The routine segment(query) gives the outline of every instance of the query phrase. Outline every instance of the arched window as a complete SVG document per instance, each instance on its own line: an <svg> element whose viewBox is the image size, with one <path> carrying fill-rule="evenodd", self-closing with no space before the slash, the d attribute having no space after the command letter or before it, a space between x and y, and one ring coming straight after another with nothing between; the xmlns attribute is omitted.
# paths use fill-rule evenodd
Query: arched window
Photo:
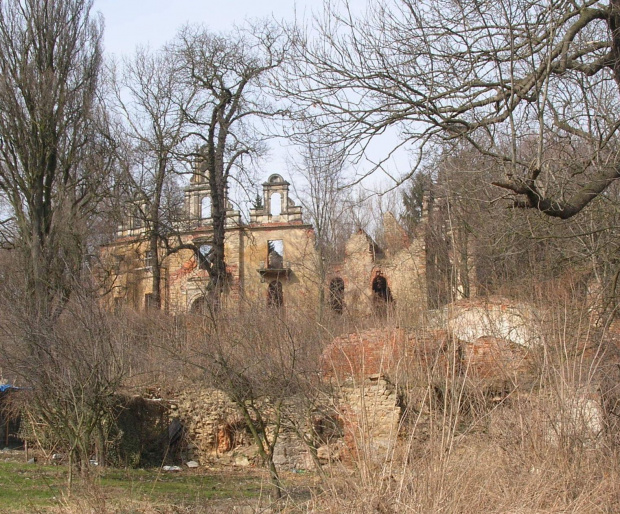
<svg viewBox="0 0 620 514"><path fill-rule="evenodd" d="M204 314L207 310L207 300L206 296L201 296L195 299L191 305L190 312L193 314Z"/></svg>
<svg viewBox="0 0 620 514"><path fill-rule="evenodd" d="M190 308L190 314L204 315L210 312L216 312L220 309L219 297L216 295L211 293L207 293L204 295L200 296L193 301Z"/></svg>
<svg viewBox="0 0 620 514"><path fill-rule="evenodd" d="M273 216L280 216L282 209L282 195L279 193L272 193L270 200L270 214Z"/></svg>
<svg viewBox="0 0 620 514"><path fill-rule="evenodd" d="M201 219L207 219L211 217L211 198L208 196L201 198L201 208L200 215Z"/></svg>
<svg viewBox="0 0 620 514"><path fill-rule="evenodd" d="M329 303L332 310L337 313L340 314L344 311L344 293L345 285L343 279L338 276L330 281L329 288Z"/></svg>
<svg viewBox="0 0 620 514"><path fill-rule="evenodd" d="M269 284L268 289L267 303L268 307L280 308L283 304L283 291L281 281L275 280Z"/></svg>
<svg viewBox="0 0 620 514"><path fill-rule="evenodd" d="M382 275L381 271L377 271L376 275L372 283L373 303L377 314L384 315L387 313L387 306L393 302L393 298L386 278Z"/></svg>

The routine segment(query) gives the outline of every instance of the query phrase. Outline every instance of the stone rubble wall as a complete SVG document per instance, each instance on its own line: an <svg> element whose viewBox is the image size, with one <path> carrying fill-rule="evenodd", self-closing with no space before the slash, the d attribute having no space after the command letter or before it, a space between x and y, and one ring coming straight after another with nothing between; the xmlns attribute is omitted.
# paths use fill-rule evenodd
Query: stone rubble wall
<svg viewBox="0 0 620 514"><path fill-rule="evenodd" d="M259 465L259 455L251 435L248 431L245 422L238 408L223 392L216 389L194 387L183 391L175 399L170 401L170 419L179 419L184 428L184 445L181 451L182 459L186 461L194 460L205 466L215 461L240 466ZM312 459L308 449L293 432L282 429L274 453L274 461L278 468L288 470L310 469L313 465Z"/></svg>
<svg viewBox="0 0 620 514"><path fill-rule="evenodd" d="M490 337L506 340L526 348L534 348L542 343L539 315L531 305L498 297L462 300L448 305L444 308L448 329L455 338L464 341L473 342L482 337Z"/></svg>
<svg viewBox="0 0 620 514"><path fill-rule="evenodd" d="M249 444L247 440L239 437L235 438L236 434L231 432L231 428L241 426L243 422L236 407L223 392L215 389L203 388L191 388L183 391L171 402L170 411L170 417L179 419L184 428L184 441L183 456L185 460L195 460L205 465L214 459L231 450L236 443L240 445Z"/></svg>
<svg viewBox="0 0 620 514"><path fill-rule="evenodd" d="M371 329L337 338L324 349L321 364L324 381L332 387L331 402L316 409L326 416L332 415L342 426L343 440L318 448L320 460L351 457L362 452L381 460L393 449L401 426L405 407L417 416L416 427L423 427L428 413L428 404L433 383L445 383L446 379L456 376L475 381L479 386L501 391L503 383L515 383L515 377L526 374L531 367L528 346L508 337L523 333L510 329L512 321L520 330L524 320L510 304L492 304L489 314L481 313L482 305L461 301L456 307L455 323L444 330L405 331L399 328ZM187 457L205 463L215 458L229 458L232 463L243 464L258 463L256 451L237 407L221 391L192 389L180 395L172 410L172 415L178 417L187 429ZM274 457L276 464L282 469L310 469L313 464L310 452L293 431L282 429ZM462 329L466 318L471 325L468 331ZM528 341L535 340L536 333L530 331ZM498 333L498 326L506 331Z"/></svg>
<svg viewBox="0 0 620 514"><path fill-rule="evenodd" d="M361 382L350 381L342 385L339 392L339 411L344 427L344 440L346 450L353 456L362 453L373 460L382 460L392 451L397 439L401 414L401 409L397 400L396 388L381 375L377 374L368 377Z"/></svg>

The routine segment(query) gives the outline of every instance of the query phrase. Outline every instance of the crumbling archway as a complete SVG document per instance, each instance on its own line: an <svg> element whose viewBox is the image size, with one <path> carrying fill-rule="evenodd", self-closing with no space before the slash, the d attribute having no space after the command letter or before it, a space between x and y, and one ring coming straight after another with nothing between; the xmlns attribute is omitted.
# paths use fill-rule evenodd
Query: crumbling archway
<svg viewBox="0 0 620 514"><path fill-rule="evenodd" d="M201 295L194 300L191 305L190 310L190 314L204 314L207 310L208 303L207 300L206 295Z"/></svg>
<svg viewBox="0 0 620 514"><path fill-rule="evenodd" d="M204 315L210 312L214 311L218 311L220 306L219 301L218 295L215 295L210 292L201 295L194 299L190 305L189 313L197 315Z"/></svg>

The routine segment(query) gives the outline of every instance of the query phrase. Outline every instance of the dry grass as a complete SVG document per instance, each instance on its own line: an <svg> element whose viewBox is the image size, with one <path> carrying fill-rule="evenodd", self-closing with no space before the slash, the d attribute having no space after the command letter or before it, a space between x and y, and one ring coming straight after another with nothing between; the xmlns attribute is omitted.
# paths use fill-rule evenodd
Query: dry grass
<svg viewBox="0 0 620 514"><path fill-rule="evenodd" d="M618 367L609 338L573 311L558 309L548 315L543 345L531 352L529 375L517 377L499 393L489 390L484 380L474 380L451 363L452 348L444 358L442 367L422 369L399 376L401 391L411 391L412 411L402 421L397 446L380 459L363 451L365 447L373 448L372 441L360 448L351 466L335 469L306 510L317 513L523 513L620 513L620 451L617 424L609 407L618 405L620 379L612 371Z"/></svg>
<svg viewBox="0 0 620 514"><path fill-rule="evenodd" d="M394 453L383 463L372 462L361 454L350 473L335 472L308 509L314 512L398 513L403 512L498 513L585 512L620 512L620 471L617 454L602 440L590 445L567 440L558 441L546 420L549 414L529 405L506 405L495 410L488 418L485 427L463 433L454 433L446 438L437 433L419 441L412 433L403 437Z"/></svg>

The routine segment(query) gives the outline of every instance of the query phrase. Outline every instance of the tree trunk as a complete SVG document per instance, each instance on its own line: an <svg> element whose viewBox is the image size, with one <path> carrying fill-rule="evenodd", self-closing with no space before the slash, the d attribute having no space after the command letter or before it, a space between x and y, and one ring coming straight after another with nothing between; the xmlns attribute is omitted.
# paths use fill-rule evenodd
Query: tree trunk
<svg viewBox="0 0 620 514"><path fill-rule="evenodd" d="M146 308L160 310L161 308L161 268L159 260L158 248L159 244L159 235L154 229L149 239L149 255L150 263L147 263L151 266L152 274L152 293L150 305L145 305Z"/></svg>
<svg viewBox="0 0 620 514"><path fill-rule="evenodd" d="M268 455L268 466L270 477L272 484L274 492L274 497L277 501L282 498L282 488L281 483L275 464L273 460L273 452L269 450Z"/></svg>
<svg viewBox="0 0 620 514"><path fill-rule="evenodd" d="M217 305L226 283L227 277L225 258L225 239L227 207L226 190L226 180L224 176L223 165L223 159L216 159L213 147L206 162L211 165L207 168L208 177L211 193L212 212L213 232L213 261L209 271L211 286L212 301Z"/></svg>

